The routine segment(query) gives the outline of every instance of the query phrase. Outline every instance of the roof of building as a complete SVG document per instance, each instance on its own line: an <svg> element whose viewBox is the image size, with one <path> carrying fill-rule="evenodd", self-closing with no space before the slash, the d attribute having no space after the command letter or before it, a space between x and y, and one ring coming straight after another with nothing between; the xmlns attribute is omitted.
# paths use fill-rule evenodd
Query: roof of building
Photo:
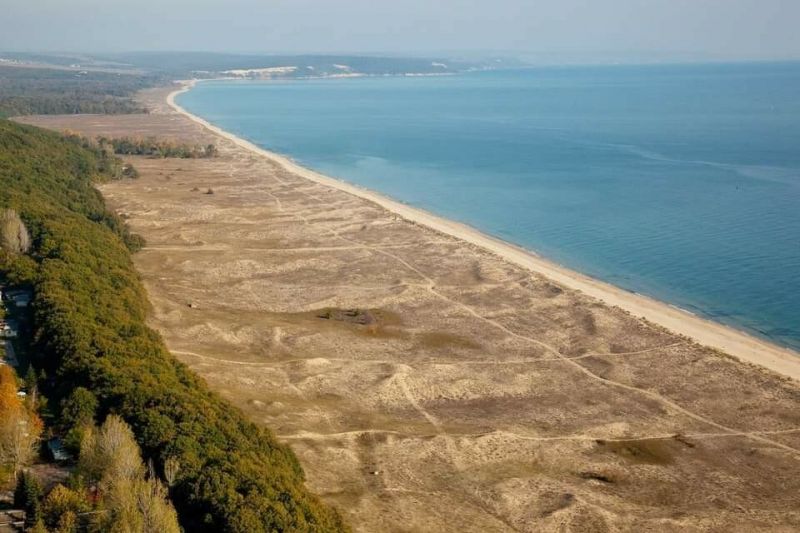
<svg viewBox="0 0 800 533"><path fill-rule="evenodd" d="M72 459L72 455L65 449L62 442L60 438L56 437L47 440L47 446L49 451L53 457L54 460L59 461L67 461Z"/></svg>

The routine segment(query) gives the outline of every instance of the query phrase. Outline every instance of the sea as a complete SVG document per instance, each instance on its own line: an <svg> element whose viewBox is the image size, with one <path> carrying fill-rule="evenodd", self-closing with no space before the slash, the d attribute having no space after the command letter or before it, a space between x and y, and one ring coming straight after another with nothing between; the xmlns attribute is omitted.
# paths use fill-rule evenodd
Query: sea
<svg viewBox="0 0 800 533"><path fill-rule="evenodd" d="M544 67L509 71L487 71L435 77L380 77L283 81L207 81L177 98L180 105L220 127L322 173L383 193L397 200L470 225L486 233L527 248L562 265L800 351L800 62L680 65Z"/></svg>

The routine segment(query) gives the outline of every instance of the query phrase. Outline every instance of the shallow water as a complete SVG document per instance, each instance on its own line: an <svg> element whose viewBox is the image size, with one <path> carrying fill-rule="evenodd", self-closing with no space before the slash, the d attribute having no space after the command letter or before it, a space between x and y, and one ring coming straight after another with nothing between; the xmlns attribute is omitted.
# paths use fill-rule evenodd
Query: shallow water
<svg viewBox="0 0 800 533"><path fill-rule="evenodd" d="M448 77L339 79L280 82L204 82L177 100L188 110L267 149L286 154L306 166L470 225L538 252L562 264L633 291L646 294L800 350L800 63L727 65L578 67L478 73Z"/></svg>

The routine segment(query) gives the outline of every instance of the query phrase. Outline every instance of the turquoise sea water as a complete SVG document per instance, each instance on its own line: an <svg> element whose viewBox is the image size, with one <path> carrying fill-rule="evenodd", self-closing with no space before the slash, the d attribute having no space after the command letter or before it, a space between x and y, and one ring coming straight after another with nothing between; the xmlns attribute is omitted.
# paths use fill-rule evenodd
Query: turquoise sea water
<svg viewBox="0 0 800 533"><path fill-rule="evenodd" d="M279 82L205 82L177 100L190 111L265 148L288 155L304 165L480 229L533 250L571 268L787 345L800 350L800 63L727 65L576 67L476 73L449 77L338 79Z"/></svg>

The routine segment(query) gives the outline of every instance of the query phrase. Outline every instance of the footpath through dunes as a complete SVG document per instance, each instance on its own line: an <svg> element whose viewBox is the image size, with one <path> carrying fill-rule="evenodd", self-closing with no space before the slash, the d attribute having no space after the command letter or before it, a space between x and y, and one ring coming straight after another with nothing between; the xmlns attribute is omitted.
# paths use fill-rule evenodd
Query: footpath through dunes
<svg viewBox="0 0 800 533"><path fill-rule="evenodd" d="M300 456L311 488L345 513L358 531L425 531L790 530L800 528L800 390L799 383L701 346L503 260L475 246L403 220L375 204L306 179L201 128L164 105L165 90L142 95L154 113L140 116L29 117L25 122L92 135L154 135L219 145L219 158L190 160L131 158L141 178L102 186L105 197L149 243L135 258L154 306L150 323L161 332L172 352L255 420L268 426Z"/></svg>

